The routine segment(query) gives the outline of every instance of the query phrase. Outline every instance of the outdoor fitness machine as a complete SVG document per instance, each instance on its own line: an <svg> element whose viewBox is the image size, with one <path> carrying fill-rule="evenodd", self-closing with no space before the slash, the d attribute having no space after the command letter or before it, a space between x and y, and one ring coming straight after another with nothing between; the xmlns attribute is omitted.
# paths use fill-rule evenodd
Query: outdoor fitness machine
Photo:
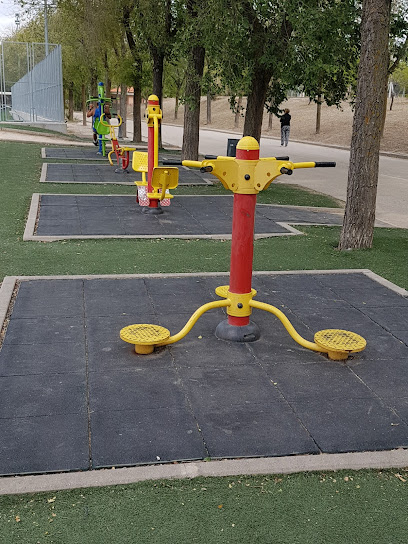
<svg viewBox="0 0 408 544"><path fill-rule="evenodd" d="M349 354L362 351L366 345L365 339L353 332L335 329L322 330L316 333L312 343L300 336L282 311L272 305L254 300L257 291L251 287L253 254L254 221L257 193L268 188L271 182L282 174L292 175L294 168L335 167L335 162L306 162L296 163L275 158L259 159L259 143L253 137L244 137L238 142L236 157L226 157L208 158L203 161L181 161L184 166L201 168L201 172L210 172L220 180L224 187L234 192L230 274L230 284L215 288L215 292L222 299L205 304L196 310L182 330L172 337L169 330L158 325L138 324L123 328L120 332L121 339L135 345L135 353L146 354L153 352L155 346L163 346L175 343L188 334L198 319L211 308L227 307L228 318L217 325L215 333L218 338L238 342L250 342L259 339L260 333L258 325L250 320L253 307L272 313L280 320L292 338L303 347L314 351L326 353L331 360L346 360Z"/></svg>
<svg viewBox="0 0 408 544"><path fill-rule="evenodd" d="M93 116L92 123L93 121L93 128L98 136L98 152L105 156L106 156L106 142L111 140L105 136L110 133L110 124L101 122L104 112L105 105L109 104L113 101L105 96L105 91L103 82L98 82L98 97L91 97L87 100L87 104L93 102L97 102L97 110L99 113L99 115Z"/></svg>
<svg viewBox="0 0 408 544"><path fill-rule="evenodd" d="M178 183L178 168L174 167L158 167L159 153L159 124L162 117L162 112L157 95L150 95L148 99L148 104L146 112L146 118L148 129L148 153L134 151L132 158L132 169L142 173L142 181L135 182L138 190L137 201L143 208L143 213L159 214L163 213L162 206L170 206L170 200L174 196L170 194L169 189L173 189L177 187Z"/></svg>
<svg viewBox="0 0 408 544"><path fill-rule="evenodd" d="M108 154L108 158L111 165L114 165L111 157L114 153L116 156L117 163L121 168L121 172L127 173L127 167L129 166L130 158L130 153L137 149L133 147L125 147L120 145L116 136L115 129L119 129L123 121L121 116L117 113L118 124L114 125L105 122L103 118L104 118L105 114L103 113L100 118L100 123L101 125L109 128L110 138L112 146L112 150Z"/></svg>

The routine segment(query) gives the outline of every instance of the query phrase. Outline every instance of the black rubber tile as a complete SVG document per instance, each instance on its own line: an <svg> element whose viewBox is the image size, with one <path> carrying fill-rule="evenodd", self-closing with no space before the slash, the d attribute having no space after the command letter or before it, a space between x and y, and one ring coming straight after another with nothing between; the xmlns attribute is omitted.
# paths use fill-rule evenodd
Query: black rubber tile
<svg viewBox="0 0 408 544"><path fill-rule="evenodd" d="M41 375L12 376L0 377L0 389L2 393L0 399L0 419L9 418L17 418L37 416L50 416L66 414L87 414L86 374L82 373L73 373Z"/></svg>
<svg viewBox="0 0 408 544"><path fill-rule="evenodd" d="M85 312L87 317L98 316L128 315L136 312L146 314L152 313L153 309L145 284L144 279L138 279L134 278L128 279L125 278L121 279L93 279L84 281Z"/></svg>
<svg viewBox="0 0 408 544"><path fill-rule="evenodd" d="M147 314L134 314L132 315L124 315L104 317L91 317L86 320L87 344L89 353L98 352L103 348L107 346L112 347L112 343L119 347L124 344L119 335L121 329L129 325L141 323L159 324L156 316Z"/></svg>
<svg viewBox="0 0 408 544"><path fill-rule="evenodd" d="M92 459L94 467L114 466L164 462L202 459L208 456L195 420L186 407L182 406L178 408L168 408L116 411L94 412L91 416Z"/></svg>
<svg viewBox="0 0 408 544"><path fill-rule="evenodd" d="M176 278L145 278L146 285L155 310L158 314L181 313L192 313L200 306L216 299L215 293L211 299L206 288L192 276L191 278L183 278L182 287Z"/></svg>
<svg viewBox="0 0 408 544"><path fill-rule="evenodd" d="M307 308L294 310L294 314L314 332L325 329L341 329L348 330L363 335L363 331L377 329L372 320L359 310L350 307L346 308L331 308L329 313L321 310L308 310Z"/></svg>
<svg viewBox="0 0 408 544"><path fill-rule="evenodd" d="M73 195L41 195L40 198L41 207L46 206L77 206L77 197ZM88 197L83 197L86 198Z"/></svg>
<svg viewBox="0 0 408 544"><path fill-rule="evenodd" d="M76 205L62 206L54 206L46 205L41 207L40 216L40 220L49 222L54 221L56 222L61 221L67 222L74 221L79 221L79 215L78 208Z"/></svg>
<svg viewBox="0 0 408 544"><path fill-rule="evenodd" d="M107 156L103 157L102 155L97 155L97 148L96 146L92 148L53 148L45 147L45 158L50 159L67 159L90 160L101 160L108 161Z"/></svg>
<svg viewBox="0 0 408 544"><path fill-rule="evenodd" d="M408 331L408 300L402 298L402 302L397 306L392 306L392 311L390 307L381 307L371 308L365 307L362 311L374 321L389 331L398 330L404 330Z"/></svg>
<svg viewBox="0 0 408 544"><path fill-rule="evenodd" d="M351 361L347 364L359 378L377 395L381 398L387 400L387 403L395 397L408 397L408 358L396 359L388 361L383 360L371 361L366 363L362 362L360 363Z"/></svg>
<svg viewBox="0 0 408 544"><path fill-rule="evenodd" d="M293 455L297 454L318 453L318 448L312 439L285 402L281 401L265 405L237 405L230 407L221 407L214 409L204 407L194 410L210 457L217 458L225 457L230 458L245 457Z"/></svg>
<svg viewBox="0 0 408 544"><path fill-rule="evenodd" d="M93 235L98 236L102 235L109 236L116 236L129 234L125 229L120 223L119 218L105 220L102 222L98 219L93 220L91 219L81 219L81 234L86 235L92 236ZM69 235L69 232L65 233Z"/></svg>
<svg viewBox="0 0 408 544"><path fill-rule="evenodd" d="M185 397L178 374L174 368L165 368L139 368L102 372L90 372L89 377L90 399L90 411L117 410L133 410L167 408L174 408L184 405Z"/></svg>
<svg viewBox="0 0 408 544"><path fill-rule="evenodd" d="M66 221L63 223L58 222L58 220L41 220L38 224L35 234L39 236L77 236L82 234L81 227L79 221Z"/></svg>
<svg viewBox="0 0 408 544"><path fill-rule="evenodd" d="M364 351L356 355L359 359L368 361L383 360L391 360L405 358L408 360L408 346L397 337L395 333L391 334L378 325L374 325L370 329L369 333L366 337L367 345Z"/></svg>
<svg viewBox="0 0 408 544"><path fill-rule="evenodd" d="M325 285L333 289L353 289L357 290L362 289L369 289L376 288L381 286L378 282L372 279L363 273L352 273L340 274L333 273L316 275L316 279L323 285Z"/></svg>
<svg viewBox="0 0 408 544"><path fill-rule="evenodd" d="M239 364L245 367L256 364L256 360L248 350L248 345L244 343L228 342L219 339L215 337L215 330L217 322L213 321L212 326L208 327L203 331L198 322L197 326L181 341L169 347L176 361L177 366L180 368L188 367L193 368L199 367L206 368L224 368L237 367Z"/></svg>
<svg viewBox="0 0 408 544"><path fill-rule="evenodd" d="M406 345L408 346L408 330L393 330L393 335L396 337Z"/></svg>
<svg viewBox="0 0 408 544"><path fill-rule="evenodd" d="M105 372L113 370L132 370L138 368L144 368L151 369L173 367L173 361L171 353L168 348L156 348L152 354L144 355L136 354L133 345L127 343L121 340L117 332L117 341L92 343L92 349L89 350L88 357L88 367L90 372Z"/></svg>
<svg viewBox="0 0 408 544"><path fill-rule="evenodd" d="M279 298L286 307L290 307L292 311L301 308L305 308L309 310L318 310L322 311L326 308L349 308L349 304L339 296L329 289L322 288L320 291L313 291L309 292L305 290L301 297L298 293L291 291L283 292L279 291Z"/></svg>
<svg viewBox="0 0 408 544"><path fill-rule="evenodd" d="M78 279L66 280L68 279L42 280L28 280L20 281L19 284L18 296L38 296L38 298L43 298L47 297L57 299L55 304L59 303L58 299L65 297L81 297L83 289L83 279Z"/></svg>
<svg viewBox="0 0 408 544"><path fill-rule="evenodd" d="M257 276L257 279L264 285L268 292L272 293L276 292L279 293L281 292L288 293L296 291L304 293L314 291L320 292L322 290L321 275L309 274L283 274L279 275L272 275L264 276L266 275Z"/></svg>
<svg viewBox="0 0 408 544"><path fill-rule="evenodd" d="M99 207L114 207L117 203L119 196L92 195L81 195L76 198L76 203L79 208L84 207L98 208ZM55 195L60 201L65 199L65 195ZM88 209L86 213L90 212Z"/></svg>
<svg viewBox="0 0 408 544"><path fill-rule="evenodd" d="M84 327L83 318L73 317L64 318L58 317L54 318L46 317L40 317L36 318L31 318L23 319L15 318L11 320L8 326L6 336L4 341L4 345L19 344L17 345L30 344L36 344L73 343L84 341Z"/></svg>
<svg viewBox="0 0 408 544"><path fill-rule="evenodd" d="M264 406L282 399L281 395L264 370L259 365L237 366L232 365L228 367L214 368L197 367L193 368L181 368L180 373L186 393L194 410L197 406L214 410L223 407L230 407L240 404L259 404Z"/></svg>
<svg viewBox="0 0 408 544"><path fill-rule="evenodd" d="M379 401L375 399L345 399L337 398L333 400L326 399L323 404L320 399L304 401L295 401L291 403L297 414L315 440L321 450L325 453L338 453L352 451L368 451L385 450L408 446L408 426L403 423L401 419Z"/></svg>
<svg viewBox="0 0 408 544"><path fill-rule="evenodd" d="M56 288L53 293L46 294L40 285L38 290L31 288L26 290L23 282L16 298L11 319L15 316L24 316L24 318L41 317L39 316L49 317L53 316L70 317L82 317L84 312L83 298L81 293L74 287L71 295L68 294L64 285L62 293L58 293ZM80 282L81 290L82 292L82 282Z"/></svg>
<svg viewBox="0 0 408 544"><path fill-rule="evenodd" d="M399 417L403 420L405 424L408 424L408 396L406 393L405 396L400 398L396 397L394 399L390 399L390 404L393 409Z"/></svg>
<svg viewBox="0 0 408 544"><path fill-rule="evenodd" d="M2 440L0 451L0 474L17 474L74 470L85 470L89 468L88 424L86 415L76 414L63 414L50 416L6 419L0 419L0 436L8 438Z"/></svg>
<svg viewBox="0 0 408 544"><path fill-rule="evenodd" d="M358 378L347 366L341 363L327 360L327 361L308 364L285 364L279 363L269 364L265 364L266 371L269 377L288 401L297 401L312 400L319 398L323 403L327 400L337 399L364 398L374 398L373 392L365 385Z"/></svg>
<svg viewBox="0 0 408 544"><path fill-rule="evenodd" d="M349 289L342 289L336 288L335 293L343 299L347 301L355 307L382 307L403 307L408 311L408 299L393 291L379 284L373 284L370 288Z"/></svg>
<svg viewBox="0 0 408 544"><path fill-rule="evenodd" d="M69 343L47 344L46 347L42 344L22 345L3 345L0 354L0 376L9 376L18 375L25 376L35 374L55 374L67 372L78 372L85 371L86 362L85 357L85 345L81 342Z"/></svg>

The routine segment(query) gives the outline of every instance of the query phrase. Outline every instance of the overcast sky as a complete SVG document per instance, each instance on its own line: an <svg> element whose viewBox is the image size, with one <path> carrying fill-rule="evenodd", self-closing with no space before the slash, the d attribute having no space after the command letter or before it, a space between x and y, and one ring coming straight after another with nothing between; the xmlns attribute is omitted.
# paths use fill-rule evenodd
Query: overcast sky
<svg viewBox="0 0 408 544"><path fill-rule="evenodd" d="M0 0L0 37L1 37L10 32L15 26L15 14L21 12L22 12L22 8L14 4L13 0Z"/></svg>

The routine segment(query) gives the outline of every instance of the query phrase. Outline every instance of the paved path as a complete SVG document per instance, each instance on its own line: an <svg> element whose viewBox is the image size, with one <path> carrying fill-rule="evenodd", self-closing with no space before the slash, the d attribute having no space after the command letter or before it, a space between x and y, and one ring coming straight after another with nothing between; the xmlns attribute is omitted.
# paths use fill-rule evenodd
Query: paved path
<svg viewBox="0 0 408 544"><path fill-rule="evenodd" d="M283 176L279 179L284 183L297 184L321 192L342 200L346 200L346 194L349 158L349 151L347 150L302 143L290 142L288 148L282 148L279 141L271 138L261 138L261 156L276 156L288 154L293 161L336 161L338 166L334 169L308 169L296 171L292 177ZM381 156L380 161L380 172L378 188L376 218L400 228L408 228L408 160ZM200 130L200 143L199 152L205 154L215 154L226 153L228 138L239 138L238 134L205 130ZM183 128L178 126L163 125L163 142L181 146ZM147 129L143 123L142 128L146 137Z"/></svg>

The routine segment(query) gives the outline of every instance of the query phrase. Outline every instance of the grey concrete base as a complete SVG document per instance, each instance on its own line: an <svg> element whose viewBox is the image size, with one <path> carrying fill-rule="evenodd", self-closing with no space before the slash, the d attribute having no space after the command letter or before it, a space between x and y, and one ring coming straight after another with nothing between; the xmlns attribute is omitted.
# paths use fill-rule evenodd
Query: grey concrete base
<svg viewBox="0 0 408 544"><path fill-rule="evenodd" d="M115 469L105 469L89 472L76 472L42 475L0 478L0 495L5 495L43 492L81 488L131 484L137 482L167 479L191 479L199 477L220 477L245 475L290 474L309 471L325 471L375 469L404 468L408 466L408 450L398 449L397 450L335 454L326 454L306 456L291 456L275 458L262 458L195 462L179 464L134 467Z"/></svg>

